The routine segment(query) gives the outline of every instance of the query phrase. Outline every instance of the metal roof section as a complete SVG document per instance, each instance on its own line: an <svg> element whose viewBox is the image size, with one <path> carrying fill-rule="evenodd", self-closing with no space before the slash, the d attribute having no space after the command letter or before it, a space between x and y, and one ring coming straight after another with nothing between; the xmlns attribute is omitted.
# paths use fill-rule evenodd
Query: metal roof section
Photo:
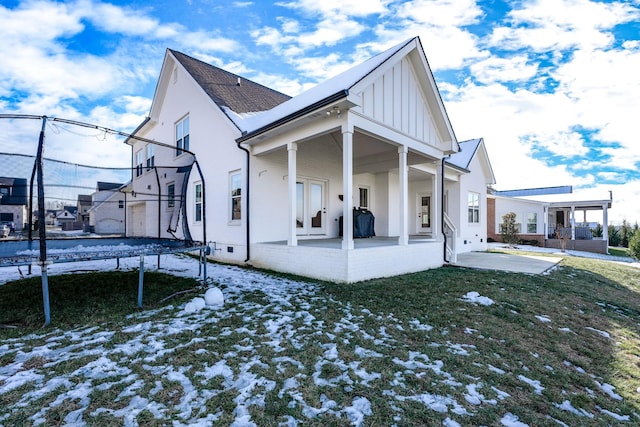
<svg viewBox="0 0 640 427"><path fill-rule="evenodd" d="M540 196L558 194L571 194L573 191L573 187L570 185L566 186L543 187L537 188L523 189L505 190L501 191L495 190L493 194L497 195L509 197L519 197L536 196Z"/></svg>
<svg viewBox="0 0 640 427"><path fill-rule="evenodd" d="M451 155L446 161L446 163L452 166L456 167L465 171L469 171L469 167L472 160L477 151L479 146L482 141L482 138L479 138L470 140L467 141L459 142L460 151Z"/></svg>

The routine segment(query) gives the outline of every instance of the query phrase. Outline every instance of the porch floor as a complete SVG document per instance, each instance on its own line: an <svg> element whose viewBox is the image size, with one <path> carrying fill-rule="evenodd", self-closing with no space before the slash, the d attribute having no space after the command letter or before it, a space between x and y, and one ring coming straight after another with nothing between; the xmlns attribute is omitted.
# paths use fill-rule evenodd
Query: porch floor
<svg viewBox="0 0 640 427"><path fill-rule="evenodd" d="M398 246L398 236L381 237L377 236L369 238L358 238L354 239L354 249L360 249L376 247L393 246ZM342 237L337 237L335 238L305 239L298 239L298 246L313 247L321 248L338 249L342 248ZM409 244L414 244L434 242L435 240L429 235L409 235ZM266 244L283 245L287 245L287 240L282 241L264 242Z"/></svg>

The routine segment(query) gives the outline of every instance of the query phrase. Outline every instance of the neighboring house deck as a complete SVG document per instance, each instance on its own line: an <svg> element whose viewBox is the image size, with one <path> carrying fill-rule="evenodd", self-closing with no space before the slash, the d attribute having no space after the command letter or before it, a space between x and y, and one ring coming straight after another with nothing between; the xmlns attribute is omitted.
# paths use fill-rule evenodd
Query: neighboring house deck
<svg viewBox="0 0 640 427"><path fill-rule="evenodd" d="M457 251L486 249L486 186L494 180L482 140L459 144L456 138L418 37L404 42L293 98L173 50L167 50L148 119L139 126L134 135L144 141L130 138L136 171L127 205L127 234L165 238L169 234L183 235L172 223L178 215L175 203L185 207L180 213L194 239L206 238L213 248L212 258L340 282L350 282L429 269L455 259ZM169 169L189 168L193 152L203 175L192 174L185 178ZM141 194L157 194L159 202L142 199ZM361 236L362 227L370 229L367 235ZM152 140L164 144L152 148Z"/></svg>

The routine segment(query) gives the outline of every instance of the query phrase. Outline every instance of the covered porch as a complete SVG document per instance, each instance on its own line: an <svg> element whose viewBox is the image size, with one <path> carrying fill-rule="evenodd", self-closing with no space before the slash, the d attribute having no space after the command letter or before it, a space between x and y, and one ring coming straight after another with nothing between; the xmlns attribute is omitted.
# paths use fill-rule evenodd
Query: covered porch
<svg viewBox="0 0 640 427"><path fill-rule="evenodd" d="M310 135L296 135L294 143L288 138L272 140L267 144L252 146L251 239L251 265L338 282L351 282L418 271L441 266L444 262L441 202L442 151L388 128L372 132L364 130L368 124L362 117L355 115L345 125L341 118L332 116L332 108L324 122L329 129ZM357 216L361 211L370 215L371 231L362 235Z"/></svg>
<svg viewBox="0 0 640 427"><path fill-rule="evenodd" d="M545 247L561 249L586 251L590 252L607 254L609 242L608 235L608 210L611 206L613 196L609 192L609 199L551 203L544 208L545 228L546 232L545 241ZM594 214L602 225L602 236L594 235L592 224L588 217L592 219Z"/></svg>

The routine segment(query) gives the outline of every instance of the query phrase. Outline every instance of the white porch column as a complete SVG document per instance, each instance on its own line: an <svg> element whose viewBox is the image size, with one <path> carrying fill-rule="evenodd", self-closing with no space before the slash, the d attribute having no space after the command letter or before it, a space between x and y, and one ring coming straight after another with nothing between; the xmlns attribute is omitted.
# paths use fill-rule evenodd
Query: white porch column
<svg viewBox="0 0 640 427"><path fill-rule="evenodd" d="M398 148L399 158L399 217L399 238L398 245L408 245L408 220L407 216L408 210L408 175L407 156L408 150L406 146L401 146Z"/></svg>
<svg viewBox="0 0 640 427"><path fill-rule="evenodd" d="M606 202L603 206L603 238L606 242L607 252L608 253L609 240L608 227L608 205Z"/></svg>
<svg viewBox="0 0 640 427"><path fill-rule="evenodd" d="M432 181L431 214L431 218L432 236L435 238L440 239L441 227L443 211L441 207L442 199L442 186L441 184L444 179L442 175L442 163L439 162L435 164L437 169L433 177ZM442 158L441 162L445 162L445 158ZM412 227L411 222L408 227Z"/></svg>
<svg viewBox="0 0 640 427"><path fill-rule="evenodd" d="M571 216L570 220L571 230L571 240L575 240L575 206L571 206Z"/></svg>
<svg viewBox="0 0 640 427"><path fill-rule="evenodd" d="M289 204L288 208L289 213L288 232L287 242L288 246L297 246L297 228L296 224L297 202L297 190L296 186L297 178L297 143L287 143L288 159L288 198Z"/></svg>
<svg viewBox="0 0 640 427"><path fill-rule="evenodd" d="M353 230L353 142L353 129L343 127L342 135L343 139L343 232L342 249L354 249Z"/></svg>
<svg viewBox="0 0 640 427"><path fill-rule="evenodd" d="M544 240L547 240L547 236L549 236L549 209L547 206L543 206L542 209L542 224L544 236Z"/></svg>

